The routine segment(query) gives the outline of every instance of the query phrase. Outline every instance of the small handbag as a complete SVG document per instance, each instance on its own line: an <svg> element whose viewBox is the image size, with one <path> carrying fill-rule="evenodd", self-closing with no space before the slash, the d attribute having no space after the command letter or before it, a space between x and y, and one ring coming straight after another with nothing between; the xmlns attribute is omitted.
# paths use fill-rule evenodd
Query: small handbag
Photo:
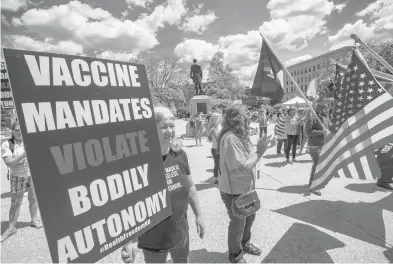
<svg viewBox="0 0 393 264"><path fill-rule="evenodd" d="M236 196L232 194L232 211L233 215L240 219L243 219L257 212L260 208L260 200L256 191L255 190L255 179L254 175L251 175L252 179L252 184L250 188L246 193L239 196ZM231 184L230 179L228 173L229 171L227 166L225 162L227 172L228 180L231 192L232 193L233 193ZM254 186L254 191L253 189Z"/></svg>

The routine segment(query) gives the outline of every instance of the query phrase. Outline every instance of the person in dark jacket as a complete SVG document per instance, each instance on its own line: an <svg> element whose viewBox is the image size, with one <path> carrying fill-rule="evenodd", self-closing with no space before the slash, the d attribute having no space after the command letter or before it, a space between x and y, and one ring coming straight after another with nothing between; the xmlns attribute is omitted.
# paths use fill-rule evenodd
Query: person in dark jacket
<svg viewBox="0 0 393 264"><path fill-rule="evenodd" d="M197 63L197 59L193 59L193 63L191 66L190 73L190 77L193 81L194 82L196 94L202 94L202 86L201 86L203 75L201 66L198 64Z"/></svg>
<svg viewBox="0 0 393 264"><path fill-rule="evenodd" d="M388 144L381 148L376 152L377 157L377 161L379 165L381 171L381 175L379 179L378 177L377 184L379 186L393 191L393 187L389 184L393 182L393 172L392 174L393 168L393 143L388 143Z"/></svg>
<svg viewBox="0 0 393 264"><path fill-rule="evenodd" d="M324 144L324 140L325 138L326 132L324 128L318 120L316 116L312 116L312 117L308 119L306 126L306 130L308 137L308 143L309 153L313 161L310 177L309 184L310 188L314 177L315 172L319 159L320 152ZM329 128L329 119L327 118L328 114L328 106L320 102L316 107L316 112L319 118L327 129ZM321 191L309 189L311 192L317 195L321 195Z"/></svg>

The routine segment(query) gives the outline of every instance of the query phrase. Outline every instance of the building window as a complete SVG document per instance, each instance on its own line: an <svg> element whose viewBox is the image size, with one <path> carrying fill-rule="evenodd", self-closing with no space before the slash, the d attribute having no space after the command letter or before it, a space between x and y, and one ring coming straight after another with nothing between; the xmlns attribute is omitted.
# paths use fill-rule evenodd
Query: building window
<svg viewBox="0 0 393 264"><path fill-rule="evenodd" d="M291 82L291 86L293 84L292 80Z"/></svg>
<svg viewBox="0 0 393 264"><path fill-rule="evenodd" d="M311 72L311 68L309 68L309 72Z"/></svg>
<svg viewBox="0 0 393 264"><path fill-rule="evenodd" d="M301 90L303 90L303 85L301 85Z"/></svg>
<svg viewBox="0 0 393 264"><path fill-rule="evenodd" d="M313 71L315 71L315 65L313 65Z"/></svg>
<svg viewBox="0 0 393 264"><path fill-rule="evenodd" d="M289 91L288 87L286 90L287 94Z"/></svg>
<svg viewBox="0 0 393 264"><path fill-rule="evenodd" d="M301 74L303 74L303 69L301 69Z"/></svg>
<svg viewBox="0 0 393 264"><path fill-rule="evenodd" d="M286 81L287 86L289 83L289 81Z"/></svg>
<svg viewBox="0 0 393 264"><path fill-rule="evenodd" d="M307 68L305 68L305 73L307 73Z"/></svg>
<svg viewBox="0 0 393 264"><path fill-rule="evenodd" d="M317 69L320 69L320 64L317 64Z"/></svg>
<svg viewBox="0 0 393 264"><path fill-rule="evenodd" d="M297 73L298 76L300 74L300 70L298 70Z"/></svg>
<svg viewBox="0 0 393 264"><path fill-rule="evenodd" d="M305 90L307 90L307 85L305 85Z"/></svg>
<svg viewBox="0 0 393 264"><path fill-rule="evenodd" d="M309 78L308 80L310 83L311 79L311 75L309 75Z"/></svg>
<svg viewBox="0 0 393 264"><path fill-rule="evenodd" d="M301 82L303 82L303 77L301 77Z"/></svg>

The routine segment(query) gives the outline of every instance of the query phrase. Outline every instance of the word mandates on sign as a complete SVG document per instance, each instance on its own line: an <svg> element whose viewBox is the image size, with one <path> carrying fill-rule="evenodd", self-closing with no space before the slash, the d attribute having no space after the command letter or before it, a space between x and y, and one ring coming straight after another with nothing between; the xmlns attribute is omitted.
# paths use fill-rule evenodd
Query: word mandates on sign
<svg viewBox="0 0 393 264"><path fill-rule="evenodd" d="M95 262L122 246L133 238L142 234L169 216L172 211L168 193L167 176L163 164L145 68L141 65L91 58L7 49L3 49L22 133L31 173L36 191L45 231L53 262Z"/></svg>

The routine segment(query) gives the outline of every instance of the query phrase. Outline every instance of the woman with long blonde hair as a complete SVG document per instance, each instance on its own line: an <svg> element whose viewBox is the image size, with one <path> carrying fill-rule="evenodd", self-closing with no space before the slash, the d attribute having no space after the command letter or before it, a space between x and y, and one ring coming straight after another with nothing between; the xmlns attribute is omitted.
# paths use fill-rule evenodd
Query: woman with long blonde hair
<svg viewBox="0 0 393 264"><path fill-rule="evenodd" d="M218 180L219 162L220 156L217 150L218 146L218 138L220 134L222 127L222 115L218 113L213 113L209 120L207 131L208 131L208 141L212 143L211 153L213 157L214 161L214 167L213 171L215 180L214 183L216 185L218 184Z"/></svg>
<svg viewBox="0 0 393 264"><path fill-rule="evenodd" d="M166 263L168 254L170 254L174 263L187 263L189 255L190 249L189 229L187 213L189 203L195 215L196 230L202 239L205 231L197 191L192 179L189 165L187 155L182 148L181 141L175 136L175 125L173 113L168 108L162 107L155 107L154 110L158 135L164 167L166 169L173 168L171 180L167 182L170 191L169 192L173 214L143 234L133 241L123 246L122 253L122 258L124 262L129 263L134 262L138 246L144 254L145 263Z"/></svg>

